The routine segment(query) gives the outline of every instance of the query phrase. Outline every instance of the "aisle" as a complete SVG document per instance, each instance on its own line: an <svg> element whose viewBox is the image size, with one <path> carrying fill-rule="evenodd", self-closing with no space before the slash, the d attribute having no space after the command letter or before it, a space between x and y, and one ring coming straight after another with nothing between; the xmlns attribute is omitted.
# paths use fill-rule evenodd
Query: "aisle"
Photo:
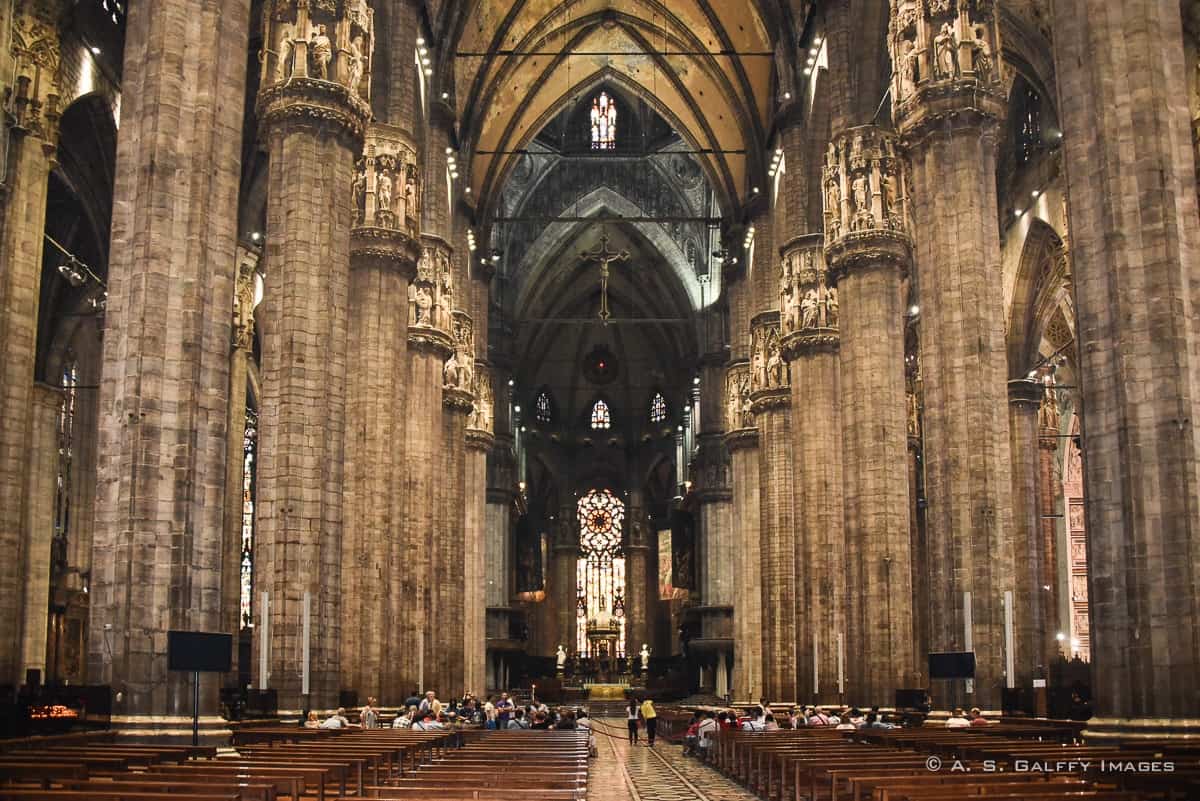
<svg viewBox="0 0 1200 801"><path fill-rule="evenodd" d="M624 719L616 718L594 719L598 752L589 774L588 801L758 801L756 796L695 760L681 756L681 746L660 741L652 749L642 744L631 746L626 738ZM606 732L617 736L606 736Z"/></svg>

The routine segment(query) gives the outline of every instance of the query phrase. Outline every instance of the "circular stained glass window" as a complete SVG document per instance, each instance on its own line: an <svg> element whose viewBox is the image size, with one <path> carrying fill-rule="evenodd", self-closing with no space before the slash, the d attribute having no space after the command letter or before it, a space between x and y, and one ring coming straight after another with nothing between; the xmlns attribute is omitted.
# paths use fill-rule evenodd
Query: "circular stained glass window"
<svg viewBox="0 0 1200 801"><path fill-rule="evenodd" d="M613 555L618 551L621 539L621 529L624 513L624 505L611 491L607 490L592 490L578 502L578 511L581 534L581 547L587 555Z"/></svg>

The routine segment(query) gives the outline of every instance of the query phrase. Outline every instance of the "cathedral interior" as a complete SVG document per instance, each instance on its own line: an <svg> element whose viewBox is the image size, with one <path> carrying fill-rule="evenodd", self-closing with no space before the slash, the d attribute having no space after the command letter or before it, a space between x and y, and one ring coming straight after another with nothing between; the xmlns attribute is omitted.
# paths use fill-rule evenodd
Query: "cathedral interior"
<svg viewBox="0 0 1200 801"><path fill-rule="evenodd" d="M196 697L205 727L251 707L286 716L432 690L449 697L526 687L567 701L592 684L636 688L659 697L893 706L902 691L928 690L936 710L963 706L1060 718L1083 697L1094 711L1089 732L1194 733L1200 724L1200 373L1200 2L1185 0L6 0L0 4L4 109L0 175L0 552L0 700L9 732L32 699L96 698L114 728L143 733L186 726ZM229 669L197 674L171 669L169 632L231 634Z"/></svg>

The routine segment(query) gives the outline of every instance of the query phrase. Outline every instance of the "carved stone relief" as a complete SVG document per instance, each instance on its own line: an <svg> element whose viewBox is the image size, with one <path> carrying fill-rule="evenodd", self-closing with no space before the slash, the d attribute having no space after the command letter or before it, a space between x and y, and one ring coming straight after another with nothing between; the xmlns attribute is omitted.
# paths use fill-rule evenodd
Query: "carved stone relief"
<svg viewBox="0 0 1200 801"><path fill-rule="evenodd" d="M409 288L409 325L438 329L451 334L451 314L454 299L452 274L448 250L436 245L425 245L417 265L417 273Z"/></svg>
<svg viewBox="0 0 1200 801"><path fill-rule="evenodd" d="M454 345L454 350L445 362L443 374L443 388L472 392L475 384L475 370L473 324L471 318L461 311L454 311L452 334Z"/></svg>
<svg viewBox="0 0 1200 801"><path fill-rule="evenodd" d="M355 216L355 225L404 231L415 236L420 216L418 201L420 194L416 148L399 129L384 124L374 124L368 129L362 157L358 161L352 187Z"/></svg>
<svg viewBox="0 0 1200 801"><path fill-rule="evenodd" d="M756 317L752 324L751 339L750 390L752 394L758 392L786 387L789 383L788 371L782 355L780 340L780 328L777 313L766 313Z"/></svg>
<svg viewBox="0 0 1200 801"><path fill-rule="evenodd" d="M999 36L993 5L989 0L924 0L891 0L888 46L893 65L893 95L897 104L905 103L925 82L970 79L993 88L1002 80L994 54L999 52Z"/></svg>
<svg viewBox="0 0 1200 801"><path fill-rule="evenodd" d="M749 364L744 361L728 367L726 378L726 430L731 431L746 428L753 428L755 424L754 416L751 410Z"/></svg>
<svg viewBox="0 0 1200 801"><path fill-rule="evenodd" d="M826 242L831 244L845 236L881 231L908 232L902 160L898 157L893 136L871 125L851 129L834 139L828 147L824 172L826 191L825 222Z"/></svg>
<svg viewBox="0 0 1200 801"><path fill-rule="evenodd" d="M837 328L839 307L836 286L832 286L828 279L823 250L818 243L786 251L781 261L780 288L780 308L782 332L784 336L800 331L828 328Z"/></svg>
<svg viewBox="0 0 1200 801"><path fill-rule="evenodd" d="M271 77L271 84L304 78L339 83L354 97L365 102L369 99L374 44L373 27L374 12L368 0L275 0L264 6L264 49L261 55L264 67L263 74Z"/></svg>

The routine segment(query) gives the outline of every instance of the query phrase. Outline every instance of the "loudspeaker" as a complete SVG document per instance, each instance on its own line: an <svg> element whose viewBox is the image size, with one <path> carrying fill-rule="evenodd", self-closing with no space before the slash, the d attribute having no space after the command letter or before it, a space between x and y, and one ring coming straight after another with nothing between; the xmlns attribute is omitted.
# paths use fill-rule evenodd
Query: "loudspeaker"
<svg viewBox="0 0 1200 801"><path fill-rule="evenodd" d="M232 636L228 634L178 631L168 631L168 669L172 671L203 672L229 672L232 665Z"/></svg>
<svg viewBox="0 0 1200 801"><path fill-rule="evenodd" d="M930 679L974 679L976 664L974 651L969 652L932 652L928 654L929 674Z"/></svg>

